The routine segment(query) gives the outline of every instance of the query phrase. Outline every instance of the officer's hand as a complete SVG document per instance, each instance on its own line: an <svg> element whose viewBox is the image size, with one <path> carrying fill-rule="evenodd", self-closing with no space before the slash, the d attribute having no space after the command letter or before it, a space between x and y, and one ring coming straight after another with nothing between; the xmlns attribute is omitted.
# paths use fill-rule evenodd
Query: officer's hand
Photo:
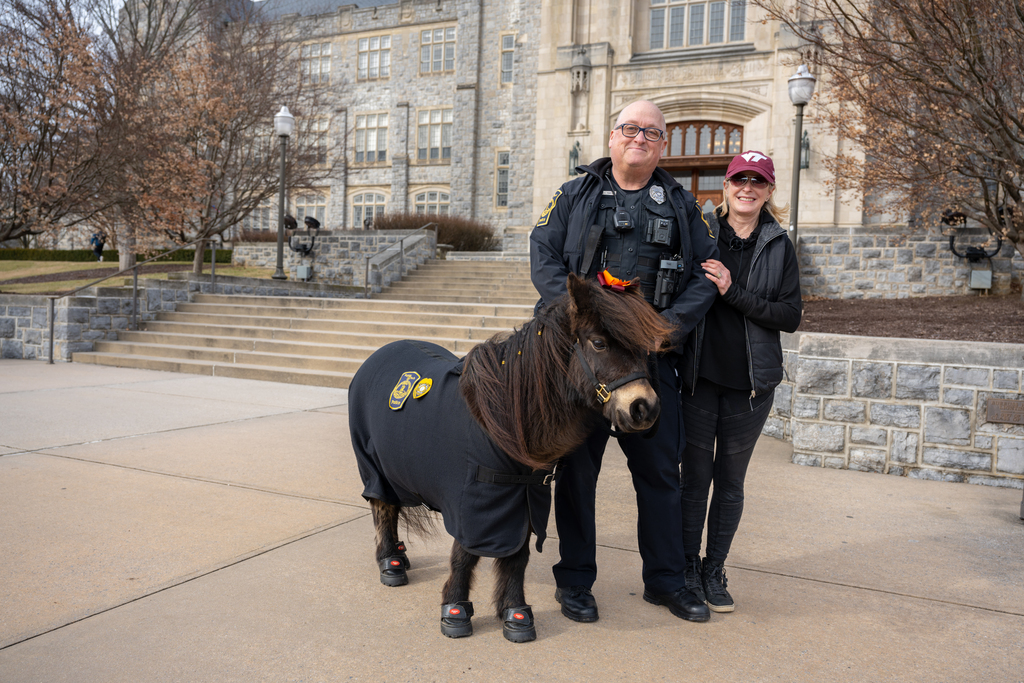
<svg viewBox="0 0 1024 683"><path fill-rule="evenodd" d="M724 295L732 283L730 271L719 261L712 259L708 259L701 264L707 278L711 280L717 287L720 294Z"/></svg>

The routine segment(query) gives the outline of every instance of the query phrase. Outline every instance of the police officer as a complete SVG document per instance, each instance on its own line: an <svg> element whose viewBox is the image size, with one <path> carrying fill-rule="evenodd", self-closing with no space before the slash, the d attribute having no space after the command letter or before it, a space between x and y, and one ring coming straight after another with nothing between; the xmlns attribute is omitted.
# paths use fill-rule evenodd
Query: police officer
<svg viewBox="0 0 1024 683"><path fill-rule="evenodd" d="M592 278L605 269L622 280L640 279L643 294L677 329L671 343L679 346L711 305L718 290L704 275L700 263L718 256L719 251L694 197L657 165L667 146L664 117L656 105L640 100L623 109L609 138L610 156L578 168L579 177L561 186L547 206L530 237L532 281L546 303L565 293L569 272ZM685 556L681 542L680 489L679 472L681 452L685 443L681 417L676 353L670 352L658 358L659 395L662 403L660 424L653 436L630 435L620 438L637 496L639 549L643 562L644 600L668 607L675 616L692 621L708 621L709 608L685 587ZM555 513L561 559L553 568L556 584L555 597L564 616L579 622L597 621L598 611L591 589L597 575L595 507L596 484L608 435L602 428L590 436L581 448L564 459L555 492Z"/></svg>

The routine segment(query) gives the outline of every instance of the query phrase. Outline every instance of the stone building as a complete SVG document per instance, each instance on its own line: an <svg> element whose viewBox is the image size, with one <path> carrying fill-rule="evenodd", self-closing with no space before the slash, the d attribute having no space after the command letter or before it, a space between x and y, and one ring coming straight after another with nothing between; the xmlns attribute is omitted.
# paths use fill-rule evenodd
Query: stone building
<svg viewBox="0 0 1024 683"><path fill-rule="evenodd" d="M320 126L332 172L328 183L317 191L291 198L295 212L317 214L329 229L359 229L367 217L385 211L448 212L489 222L503 236L506 250L525 251L528 232L558 186L572 177L574 166L607 155L607 141L619 112L634 99L648 99L660 105L668 124L669 150L662 164L707 207L720 202L726 165L736 152L759 149L775 160L781 205L788 203L794 161L795 113L786 85L801 57L797 39L744 0L293 0L267 0L259 4L301 50L304 77L328 90L334 107ZM828 184L822 157L842 150L844 145L815 120L813 102L805 118L799 225L804 293L837 297L891 297L968 293L971 265L949 253L948 239L936 230L915 232L864 214L853 193L836 193ZM1008 244L993 261L992 291L1007 291L1024 266ZM252 222L269 224L277 213L269 207ZM986 237L968 229L961 238L966 244Z"/></svg>

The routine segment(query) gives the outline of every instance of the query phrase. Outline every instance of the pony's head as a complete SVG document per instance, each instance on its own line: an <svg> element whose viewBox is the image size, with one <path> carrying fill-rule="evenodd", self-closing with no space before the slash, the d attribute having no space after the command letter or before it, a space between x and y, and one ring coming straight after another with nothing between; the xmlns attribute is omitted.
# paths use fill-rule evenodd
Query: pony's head
<svg viewBox="0 0 1024 683"><path fill-rule="evenodd" d="M638 286L610 287L570 274L567 281L570 333L577 348L570 366L571 375L581 392L615 429L624 432L637 432L651 428L660 413L660 401L648 375L649 355L664 351L674 328L643 299Z"/></svg>

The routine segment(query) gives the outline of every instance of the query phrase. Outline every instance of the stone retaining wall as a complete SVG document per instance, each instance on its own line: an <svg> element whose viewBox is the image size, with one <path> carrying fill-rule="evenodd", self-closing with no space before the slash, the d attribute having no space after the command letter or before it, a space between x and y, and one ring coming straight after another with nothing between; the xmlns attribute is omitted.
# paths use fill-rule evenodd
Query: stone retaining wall
<svg viewBox="0 0 1024 683"><path fill-rule="evenodd" d="M1024 425L986 422L987 402L992 398L1023 400L1024 344L971 343L798 333L783 336L787 379L777 390L775 403L763 433L793 442L793 462L804 465L877 472L900 476L1024 488Z"/></svg>
<svg viewBox="0 0 1024 683"><path fill-rule="evenodd" d="M967 260L955 257L949 249L949 238L936 232L906 234L906 228L884 228L877 225L853 228L808 228L799 230L801 283L803 294L835 298L903 298L916 296L960 295L980 292L968 287L971 267ZM1009 243L1004 243L997 256L992 258L992 294L1009 294L1013 283L1020 284L1024 273L1024 260ZM955 242L961 254L968 245L980 246L988 242L988 235L979 229L963 229ZM988 259L972 267L988 269Z"/></svg>
<svg viewBox="0 0 1024 683"><path fill-rule="evenodd" d="M411 231L321 231L316 240L312 257L303 257L284 244L284 269L290 280L297 279L296 268L301 265L312 265L313 281L326 284L364 287L367 257L372 257L399 243ZM276 242L238 243L233 248L233 264L241 266L276 268L277 250ZM406 242L405 272L434 257L436 250L436 236L434 232L428 231ZM375 284L386 286L400 277L398 264L390 264L381 270L381 282ZM309 237L298 237L297 241L308 243Z"/></svg>

